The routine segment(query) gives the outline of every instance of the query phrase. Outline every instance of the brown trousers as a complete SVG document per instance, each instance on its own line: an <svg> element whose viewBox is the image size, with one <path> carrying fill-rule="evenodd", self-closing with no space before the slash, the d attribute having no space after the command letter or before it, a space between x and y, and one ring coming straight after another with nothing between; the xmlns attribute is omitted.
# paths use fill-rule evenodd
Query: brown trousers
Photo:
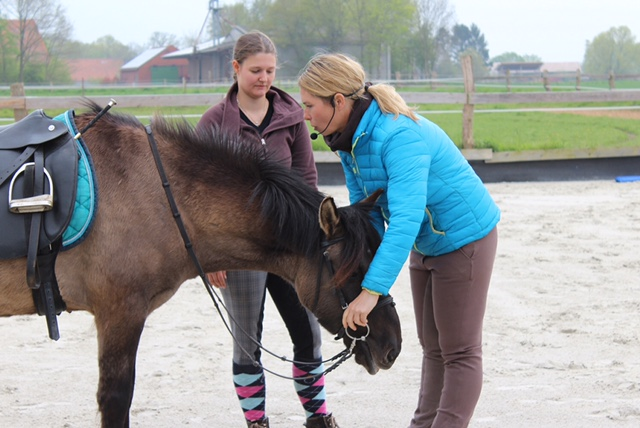
<svg viewBox="0 0 640 428"><path fill-rule="evenodd" d="M483 380L482 355L482 328L488 290L496 253L498 236L496 228L485 237L451 253L435 257L424 256L416 252L411 252L409 268L418 337L423 350L421 382L418 404L409 428L458 428L467 427L479 398Z"/></svg>

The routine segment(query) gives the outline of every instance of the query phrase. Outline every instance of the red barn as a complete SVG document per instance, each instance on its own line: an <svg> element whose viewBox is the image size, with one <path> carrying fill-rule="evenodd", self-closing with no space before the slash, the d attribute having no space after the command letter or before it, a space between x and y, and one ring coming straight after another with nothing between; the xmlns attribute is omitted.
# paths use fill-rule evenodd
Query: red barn
<svg viewBox="0 0 640 428"><path fill-rule="evenodd" d="M166 59L162 57L179 49L171 45L167 47L150 49L144 52L122 66L120 73L120 80L122 83L143 84L172 84L181 83L183 79L188 79L188 60L180 58Z"/></svg>
<svg viewBox="0 0 640 428"><path fill-rule="evenodd" d="M73 82L86 82L107 84L118 83L120 75L120 70L124 62L119 59L106 59L81 59L65 60L69 70Z"/></svg>

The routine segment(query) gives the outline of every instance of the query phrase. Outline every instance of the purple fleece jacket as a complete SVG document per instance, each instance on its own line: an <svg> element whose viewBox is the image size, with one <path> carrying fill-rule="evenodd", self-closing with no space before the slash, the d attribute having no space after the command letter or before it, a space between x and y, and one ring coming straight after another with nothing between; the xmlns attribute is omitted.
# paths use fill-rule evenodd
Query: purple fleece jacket
<svg viewBox="0 0 640 428"><path fill-rule="evenodd" d="M224 131L234 135L241 135L249 141L259 145L263 144L269 156L300 174L306 182L314 188L317 188L317 173L308 129L305 123L303 111L298 102L285 92L272 86L267 95L274 109L272 119L261 136L257 130L242 120L237 103L238 86L235 82L229 90L224 100L208 109L201 118L197 126L198 128L218 125Z"/></svg>

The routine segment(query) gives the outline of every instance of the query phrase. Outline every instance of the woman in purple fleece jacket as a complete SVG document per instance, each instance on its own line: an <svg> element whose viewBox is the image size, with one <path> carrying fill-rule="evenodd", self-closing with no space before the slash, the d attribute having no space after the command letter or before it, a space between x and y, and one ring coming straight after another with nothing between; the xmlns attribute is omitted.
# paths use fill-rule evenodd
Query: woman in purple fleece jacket
<svg viewBox="0 0 640 428"><path fill-rule="evenodd" d="M225 304L235 322L230 323L235 338L233 356L233 381L248 428L269 427L265 406L266 392L263 368L254 366L253 359L260 361L261 352L256 343L261 341L265 297L268 290L292 338L294 355L293 376L297 378L318 374L313 383L294 380L294 386L305 411L307 428L338 428L335 418L327 411L321 350L321 334L318 322L314 315L302 306L292 285L275 275L265 272L241 271L208 273L208 279L213 285L221 289ZM240 135L248 141L261 146L267 155L296 171L313 187L317 187L317 175L309 134L300 105L285 92L272 86L276 71L276 48L267 36L259 32L251 32L241 36L235 44L233 63L236 81L230 88L225 99L205 112L198 124L198 128L215 126L233 135Z"/></svg>
<svg viewBox="0 0 640 428"><path fill-rule="evenodd" d="M482 326L487 296L497 245L497 224L500 218L500 212L484 185L449 137L435 124L413 112L391 85L366 83L363 67L356 61L342 54L324 54L312 58L300 75L299 82L306 120L324 136L328 146L340 156L351 201L355 202L382 188L383 193L376 203L372 220L382 236L382 241L362 283L363 290L344 312L343 321L345 328L366 325L368 315L377 303L379 295L387 295L409 256L409 271L419 340L423 350L421 386L417 406L410 424L411 428L438 427L458 428L467 426L480 395L482 384Z"/></svg>

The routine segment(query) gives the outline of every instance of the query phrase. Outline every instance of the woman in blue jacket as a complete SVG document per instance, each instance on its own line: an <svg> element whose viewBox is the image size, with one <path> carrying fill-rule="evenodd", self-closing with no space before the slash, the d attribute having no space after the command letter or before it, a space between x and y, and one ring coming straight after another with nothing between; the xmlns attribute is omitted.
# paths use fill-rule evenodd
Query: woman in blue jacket
<svg viewBox="0 0 640 428"><path fill-rule="evenodd" d="M497 247L497 224L500 218L500 212L484 185L449 137L435 124L413 112L390 85L366 83L364 70L358 62L342 54L320 54L311 59L300 75L299 84L306 118L319 134L323 135L328 146L340 156L351 201L356 202L380 189L384 191L373 214L373 220L383 239L362 284L363 290L344 312L343 325L352 329L367 324L367 317L381 295L388 294L408 256L411 283L419 341L423 349L422 376L418 404L409 427L464 427L468 425L480 395L482 384L482 327L489 284Z"/></svg>

